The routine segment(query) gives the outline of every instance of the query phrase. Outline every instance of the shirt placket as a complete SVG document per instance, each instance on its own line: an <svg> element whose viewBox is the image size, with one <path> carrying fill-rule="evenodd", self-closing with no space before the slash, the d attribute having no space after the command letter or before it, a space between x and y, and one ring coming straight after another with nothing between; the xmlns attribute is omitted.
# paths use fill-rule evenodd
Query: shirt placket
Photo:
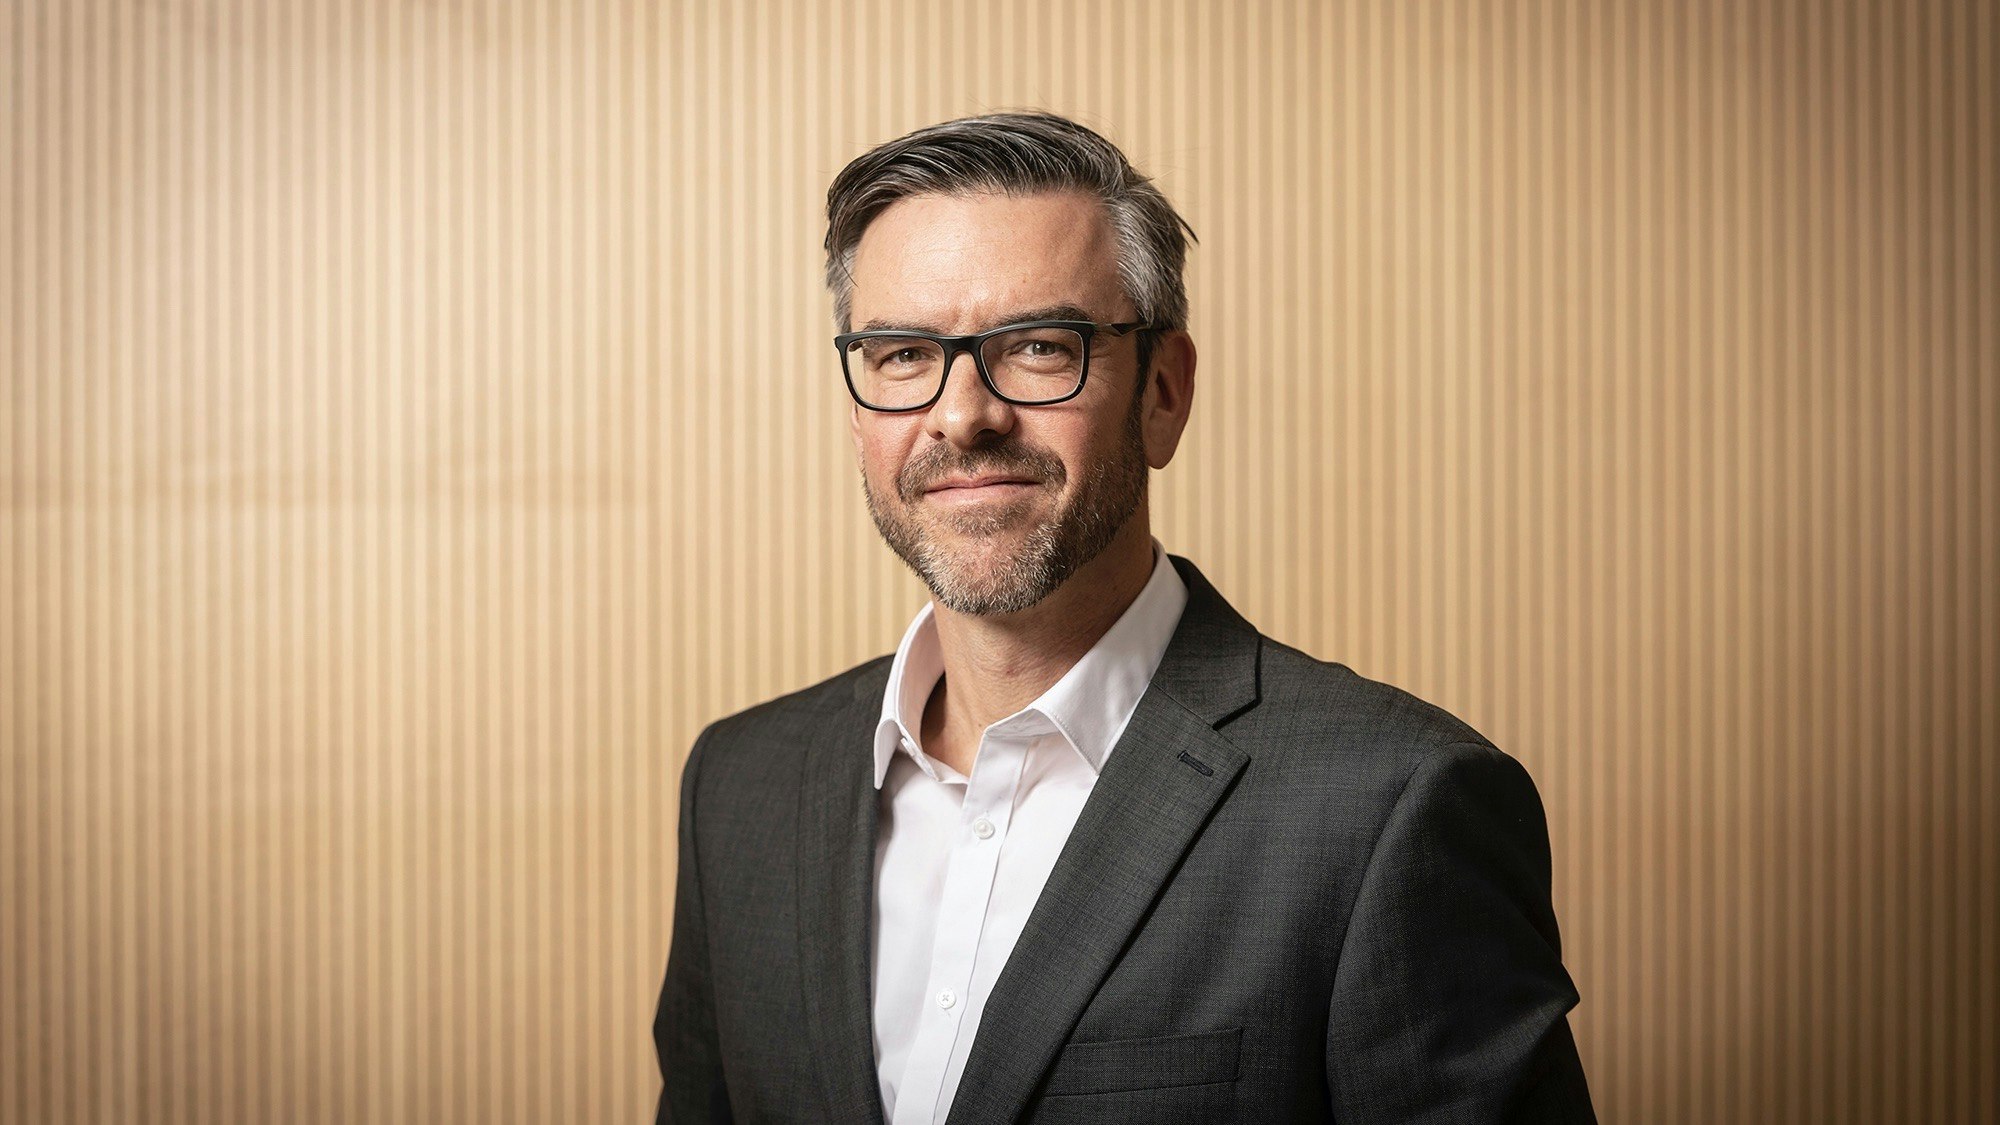
<svg viewBox="0 0 2000 1125"><path fill-rule="evenodd" d="M965 1028L966 1013L974 1008L969 993L1002 847L1006 837L1031 735L988 731L981 741L951 847L939 904L924 1012L907 1062L894 1116L895 1125L931 1125L942 1118L940 1102L945 1075Z"/></svg>

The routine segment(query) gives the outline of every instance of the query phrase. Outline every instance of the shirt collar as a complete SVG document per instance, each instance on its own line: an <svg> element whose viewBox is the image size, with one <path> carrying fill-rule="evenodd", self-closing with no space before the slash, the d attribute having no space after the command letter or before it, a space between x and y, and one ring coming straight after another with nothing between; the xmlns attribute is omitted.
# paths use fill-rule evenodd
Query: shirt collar
<svg viewBox="0 0 2000 1125"><path fill-rule="evenodd" d="M1146 689L1186 606L1188 592L1157 537L1152 537L1154 572L1135 600L1090 650L1036 700L988 728L1046 731L1051 728L1060 733L1093 772L1098 772ZM923 710L944 669L931 602L926 601L906 630L892 663L874 744L874 785L880 789L896 751L903 750L929 775L936 777L938 765L910 749L918 746Z"/></svg>

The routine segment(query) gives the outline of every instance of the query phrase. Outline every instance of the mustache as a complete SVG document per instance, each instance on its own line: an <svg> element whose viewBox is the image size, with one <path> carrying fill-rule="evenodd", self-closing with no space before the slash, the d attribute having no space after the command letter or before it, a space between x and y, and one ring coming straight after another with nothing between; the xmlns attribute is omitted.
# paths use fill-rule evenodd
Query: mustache
<svg viewBox="0 0 2000 1125"><path fill-rule="evenodd" d="M1044 450L1025 445L1011 444L975 451L961 456L946 446L939 446L909 463L898 477L898 495L903 502L914 504L938 481L955 476L974 476L988 473L1022 477L1060 486L1067 478L1061 460Z"/></svg>

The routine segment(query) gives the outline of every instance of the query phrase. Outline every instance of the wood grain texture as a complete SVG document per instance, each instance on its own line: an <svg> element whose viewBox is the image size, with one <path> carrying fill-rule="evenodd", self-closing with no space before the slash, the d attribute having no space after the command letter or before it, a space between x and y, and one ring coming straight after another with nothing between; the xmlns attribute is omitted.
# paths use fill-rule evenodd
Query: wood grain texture
<svg viewBox="0 0 2000 1125"><path fill-rule="evenodd" d="M1155 480L1156 529L1270 634L1440 702L1529 764L1549 808L1567 953L1585 1000L1572 1019L1606 1121L1870 1122L2000 1120L2000 403L1996 9L1973 1L1147 2L251 3L18 0L0 8L0 1119L4 1121L604 1121L645 1119L657 1088L647 1033L668 938L677 768L703 722L890 650L923 594L873 534L854 469L817 250L826 182L866 146L950 115L1032 105L1075 114L1122 144L1188 214L1200 391L1182 456Z"/></svg>

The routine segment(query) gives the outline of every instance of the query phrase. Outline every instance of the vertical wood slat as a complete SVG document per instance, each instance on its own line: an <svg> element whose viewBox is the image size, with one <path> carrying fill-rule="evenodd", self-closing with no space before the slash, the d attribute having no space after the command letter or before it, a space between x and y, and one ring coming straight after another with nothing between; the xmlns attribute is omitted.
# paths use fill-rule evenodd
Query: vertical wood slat
<svg viewBox="0 0 2000 1125"><path fill-rule="evenodd" d="M1606 1120L2000 1120L2000 669L1995 512L2000 473L1994 10L1978 3L1310 3L743 4L22 3L0 20L0 1016L0 1120L598 1120L643 1117L656 1087L646 1032L667 941L677 767L701 723L889 649L922 595L875 538L856 491L816 252L825 183L868 143L965 111L1045 104L1105 128L1188 212L1201 393L1180 459L1156 479L1157 529L1271 634L1450 707L1531 766L1549 808L1568 957L1586 999L1573 1018Z"/></svg>

